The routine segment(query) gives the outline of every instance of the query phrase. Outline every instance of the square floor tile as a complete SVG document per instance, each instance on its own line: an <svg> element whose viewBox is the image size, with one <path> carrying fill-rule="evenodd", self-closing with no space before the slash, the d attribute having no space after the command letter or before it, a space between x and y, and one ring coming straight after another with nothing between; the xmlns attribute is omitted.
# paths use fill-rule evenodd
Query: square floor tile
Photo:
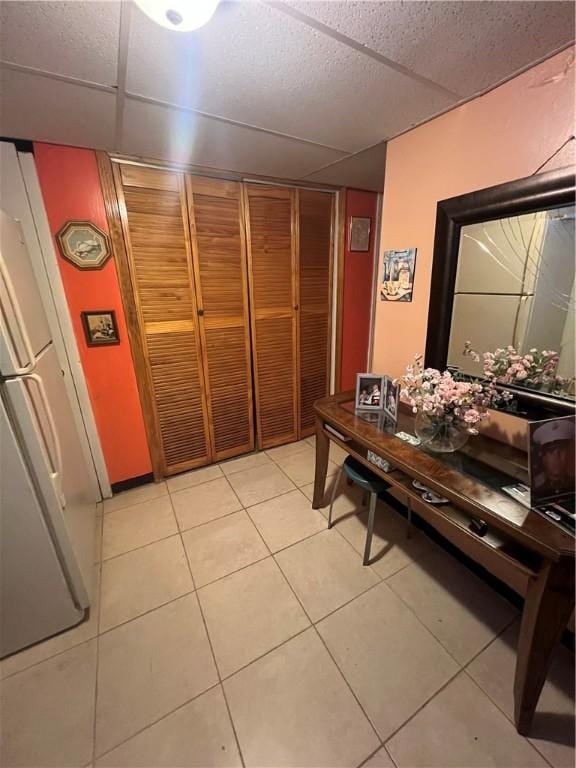
<svg viewBox="0 0 576 768"><path fill-rule="evenodd" d="M102 595L100 621L100 631L107 630L170 601L194 589L186 557L180 535L175 535L104 562L102 572Z"/></svg>
<svg viewBox="0 0 576 768"><path fill-rule="evenodd" d="M315 451L308 444L304 449L288 455L279 457L274 457L274 460L283 471L293 481L295 485L300 486L313 482L315 471ZM328 461L327 476L331 476L337 472L339 468L334 462Z"/></svg>
<svg viewBox="0 0 576 768"><path fill-rule="evenodd" d="M166 481L169 491L173 493L183 489L199 485L209 481L217 479L222 477L222 472L219 466L215 464L197 469L173 476Z"/></svg>
<svg viewBox="0 0 576 768"><path fill-rule="evenodd" d="M326 521L318 511L312 509L310 502L298 489L250 508L249 513L251 518L257 527L271 551L275 552L326 528Z"/></svg>
<svg viewBox="0 0 576 768"><path fill-rule="evenodd" d="M227 461L220 464L223 473L227 476L246 470L265 465L271 465L272 461L265 452L257 452L259 453L254 453Z"/></svg>
<svg viewBox="0 0 576 768"><path fill-rule="evenodd" d="M94 576L91 605L87 619L80 624L68 630L46 640L29 647L0 661L0 679L20 671L78 645L96 636L98 632L98 620L100 593L100 566L96 565L94 569Z"/></svg>
<svg viewBox="0 0 576 768"><path fill-rule="evenodd" d="M167 494L167 490L166 483L163 481L158 483L150 483L116 494L111 499L105 499L103 503L104 514L157 498Z"/></svg>
<svg viewBox="0 0 576 768"><path fill-rule="evenodd" d="M216 582L200 590L198 596L200 601L219 670L222 677L226 677L309 626L309 621L274 560L270 557Z"/></svg>
<svg viewBox="0 0 576 768"><path fill-rule="evenodd" d="M333 513L333 521L338 521L350 514L357 514L368 506L364 501L364 492L355 484L347 485L343 479L340 484L340 488L334 500ZM327 479L323 502L319 510L327 520L328 517L331 497L333 486L337 479L337 475L333 475ZM312 502L314 491L314 482L300 487L300 489Z"/></svg>
<svg viewBox="0 0 576 768"><path fill-rule="evenodd" d="M315 768L324 767L357 766L379 746L378 739L315 631L311 629L299 635L223 682L246 768L257 766Z"/></svg>
<svg viewBox="0 0 576 768"><path fill-rule="evenodd" d="M409 610L383 582L337 611L318 624L318 629L333 656L383 741L458 672L459 667L436 640L417 620Z"/></svg>
<svg viewBox="0 0 576 768"><path fill-rule="evenodd" d="M0 717L2 736L0 740L0 765L10 768L17 766L53 766L59 768L66 766L85 766L92 758L95 686L96 682L96 640L92 640L7 678L1 684Z"/></svg>
<svg viewBox="0 0 576 768"><path fill-rule="evenodd" d="M391 577L387 582L392 588L439 640L457 661L464 665L484 647L508 624L518 615L516 609L453 557L438 548L430 554Z"/></svg>
<svg viewBox="0 0 576 768"><path fill-rule="evenodd" d="M190 563L195 584L198 588L266 557L269 553L258 532L246 513L242 511L199 527L191 529L183 533L183 539Z"/></svg>
<svg viewBox="0 0 576 768"><path fill-rule="evenodd" d="M100 755L216 683L218 678L196 595L192 594L183 597L114 629L99 638L98 696L96 724L96 754Z"/></svg>
<svg viewBox="0 0 576 768"><path fill-rule="evenodd" d="M97 768L206 768L239 768L242 764L221 687L213 688L127 741L96 762Z"/></svg>
<svg viewBox="0 0 576 768"><path fill-rule="evenodd" d="M360 557L336 530L326 530L277 553L276 559L312 621L315 622L377 583L379 579L369 567L364 567Z"/></svg>
<svg viewBox="0 0 576 768"><path fill-rule="evenodd" d="M177 533L178 529L169 495L165 495L155 499L112 512L104 516L103 531L103 556L104 560Z"/></svg>
<svg viewBox="0 0 576 768"><path fill-rule="evenodd" d="M552 663L538 703L529 739L555 768L573 768L575 761L575 689L575 665L574 654L560 644L555 651ZM494 641L467 667L467 672L506 715L512 722L514 717L514 705L513 692L519 624L516 622Z"/></svg>
<svg viewBox="0 0 576 768"><path fill-rule="evenodd" d="M435 548L434 543L413 525L410 531L410 537L408 538L407 520L384 502L378 502L376 512L374 529L371 547L371 566L382 578L386 579L422 557ZM334 516L337 520L336 528L352 545L363 556L366 538L368 519L368 511L358 514L338 512L338 501L334 508ZM353 505L353 497L350 491L341 496L341 511Z"/></svg>
<svg viewBox="0 0 576 768"><path fill-rule="evenodd" d="M272 448L266 450L266 453L275 461L281 458L284 458L290 455L293 455L299 452L308 450L310 446L307 439L286 444Z"/></svg>
<svg viewBox="0 0 576 768"><path fill-rule="evenodd" d="M229 475L229 480L245 508L259 503L265 500L273 498L293 489L294 485L289 479L276 465L271 463L255 467L251 469Z"/></svg>
<svg viewBox="0 0 576 768"><path fill-rule="evenodd" d="M526 739L518 734L513 726L480 689L463 672L435 697L385 745L396 764L401 768L484 768L491 765L506 768L544 768L547 764Z"/></svg>
<svg viewBox="0 0 576 768"><path fill-rule="evenodd" d="M233 512L240 510L242 506L226 478L221 478L171 494L177 520L181 530L185 530L205 523L227 515Z"/></svg>

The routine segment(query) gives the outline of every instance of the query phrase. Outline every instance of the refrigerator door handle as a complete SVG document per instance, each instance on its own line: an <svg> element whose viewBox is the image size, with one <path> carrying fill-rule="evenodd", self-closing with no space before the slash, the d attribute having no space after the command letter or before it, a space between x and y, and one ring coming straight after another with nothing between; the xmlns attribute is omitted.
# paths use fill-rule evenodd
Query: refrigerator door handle
<svg viewBox="0 0 576 768"><path fill-rule="evenodd" d="M53 415L42 379L38 374L33 373L23 376L24 379L33 381L36 385L39 393L50 430L56 456L54 461L50 450L46 446L46 451L52 466L52 470L51 477L56 486L56 489L63 508L65 507L66 500L62 490L62 456L61 447Z"/></svg>
<svg viewBox="0 0 576 768"><path fill-rule="evenodd" d="M9 300L15 317L18 329L22 338L29 361L25 366L15 367L14 372L17 375L25 375L30 373L36 364L36 359L23 317L10 276L3 259L0 253L0 275L4 283Z"/></svg>

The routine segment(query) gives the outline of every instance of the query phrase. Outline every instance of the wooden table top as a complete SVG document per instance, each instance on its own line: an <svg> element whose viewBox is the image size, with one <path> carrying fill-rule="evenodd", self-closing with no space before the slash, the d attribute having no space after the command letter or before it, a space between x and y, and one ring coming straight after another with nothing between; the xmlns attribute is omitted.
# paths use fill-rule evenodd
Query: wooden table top
<svg viewBox="0 0 576 768"><path fill-rule="evenodd" d="M353 407L354 391L347 391L319 400L315 404L315 411L319 417L388 461L396 468L421 481L437 493L449 499L455 504L484 519L553 561L563 556L575 557L575 538L541 515L525 507L500 489L500 477L505 485L518 482L518 475L490 468L473 455L487 454L498 457L504 466L517 467L526 462L525 455L515 449L483 436L470 437L470 449L452 454L434 454L412 445L356 415ZM413 433L414 418L410 411L402 408L397 429ZM481 480L466 470L478 464Z"/></svg>

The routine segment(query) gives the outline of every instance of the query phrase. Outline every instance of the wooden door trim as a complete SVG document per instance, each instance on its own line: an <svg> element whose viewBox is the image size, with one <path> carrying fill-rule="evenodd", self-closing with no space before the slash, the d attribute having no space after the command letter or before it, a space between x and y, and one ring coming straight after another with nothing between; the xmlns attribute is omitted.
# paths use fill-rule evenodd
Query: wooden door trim
<svg viewBox="0 0 576 768"><path fill-rule="evenodd" d="M246 242L249 312L249 321L251 341L250 347L253 376L253 391L254 395L253 408L256 426L256 444L259 450L262 450L262 430L260 410L258 406L260 399L258 357L256 343L256 335L253 276L252 239L251 237L250 214L247 185L241 182L241 193L243 205L244 221L244 227Z"/></svg>
<svg viewBox="0 0 576 768"><path fill-rule="evenodd" d="M342 386L342 359L343 323L344 280L346 245L346 188L341 188L338 192L337 210L338 216L336 238L337 246L335 255L337 262L335 266L337 283L336 288L335 327L335 349L334 372L334 388L336 393L340 391Z"/></svg>
<svg viewBox="0 0 576 768"><path fill-rule="evenodd" d="M187 256L188 271L191 288L192 309L194 316L195 329L197 333L199 357L201 364L199 372L202 411L207 442L208 463L213 463L215 454L215 444L212 426L212 407L209 378L205 330L203 318L198 310L203 308L202 294L199 271L196 230L194 215L192 208L192 199L189 193L189 180L183 173L179 173L178 177L186 252ZM198 301L202 304L199 309Z"/></svg>
<svg viewBox="0 0 576 768"><path fill-rule="evenodd" d="M164 463L162 457L159 426L153 400L146 346L141 333L139 308L136 303L131 263L127 252L122 208L117 191L114 167L107 153L97 150L96 155L107 219L127 327L135 374L148 441L148 446L154 477L157 482L164 476Z"/></svg>
<svg viewBox="0 0 576 768"><path fill-rule="evenodd" d="M291 210L292 232L291 244L292 272L293 318L293 339L295 362L293 374L294 398L294 420L297 439L302 438L300 404L301 375L300 346L300 319L301 315L300 296L300 200L299 189L292 189L291 198Z"/></svg>
<svg viewBox="0 0 576 768"><path fill-rule="evenodd" d="M252 315L249 288L248 247L248 236L246 227L247 221L244 192L244 184L238 181L239 197L239 223L241 246L241 258L243 293L243 302L245 315L244 332L246 351L247 380L250 384L248 394L248 405L251 416L249 426L250 444L253 451L256 439L254 413L255 415L254 397L255 378L253 368L253 347L251 329L251 321Z"/></svg>

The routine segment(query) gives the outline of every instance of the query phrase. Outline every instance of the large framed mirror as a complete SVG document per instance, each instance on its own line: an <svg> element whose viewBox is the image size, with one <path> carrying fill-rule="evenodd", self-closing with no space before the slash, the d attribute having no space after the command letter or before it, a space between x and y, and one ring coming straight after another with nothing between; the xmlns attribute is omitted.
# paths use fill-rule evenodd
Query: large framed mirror
<svg viewBox="0 0 576 768"><path fill-rule="evenodd" d="M521 410L531 416L541 412L570 413L575 412L575 176L563 170L530 177L438 202L425 362L427 366L442 369L448 367L464 376L482 378L490 377L513 392Z"/></svg>

